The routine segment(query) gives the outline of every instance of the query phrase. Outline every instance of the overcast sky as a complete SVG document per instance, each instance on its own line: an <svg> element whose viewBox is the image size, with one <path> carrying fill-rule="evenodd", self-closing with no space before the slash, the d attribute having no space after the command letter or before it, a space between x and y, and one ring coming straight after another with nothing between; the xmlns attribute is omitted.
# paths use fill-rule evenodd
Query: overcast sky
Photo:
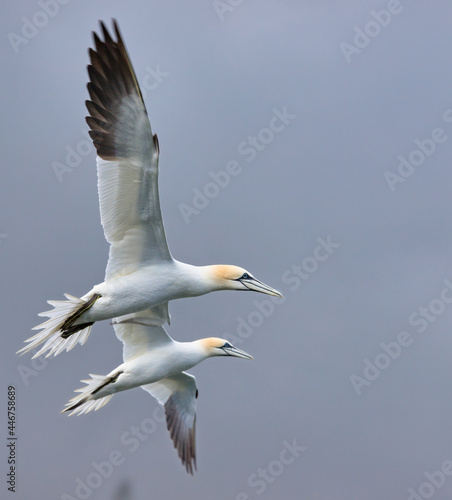
<svg viewBox="0 0 452 500"><path fill-rule="evenodd" d="M1 18L2 91L0 260L2 293L1 496L7 492L7 386L16 387L16 499L114 499L317 500L450 499L452 490L452 5L445 1L399 0L358 2L234 0L193 2L155 1L5 1ZM187 341L207 336L227 337L256 360L210 359L192 370L198 383L197 430L198 472L191 478L181 466L155 401L139 388L118 394L99 412L70 418L59 413L89 373L106 374L122 361L122 347L108 321L96 324L86 345L52 359L32 363L29 355L15 356L50 299L61 299L64 292L80 297L103 279L108 250L99 220L94 149L86 137L87 51L100 18L109 24L116 17L144 92L151 123L160 140L160 193L168 241L175 259L195 264L229 263L240 265L285 294L285 300L272 302L267 295L223 292L170 303L172 337Z"/></svg>

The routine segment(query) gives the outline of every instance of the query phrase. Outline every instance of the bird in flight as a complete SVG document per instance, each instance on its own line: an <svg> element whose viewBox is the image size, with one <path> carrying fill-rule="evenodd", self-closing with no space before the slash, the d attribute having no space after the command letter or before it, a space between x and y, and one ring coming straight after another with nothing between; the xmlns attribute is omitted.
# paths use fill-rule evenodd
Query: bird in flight
<svg viewBox="0 0 452 500"><path fill-rule="evenodd" d="M207 338L189 342L178 342L171 339L162 326L154 324L155 318L146 311L114 319L113 324L117 336L123 343L123 358L124 362L105 376L97 375L90 375L90 379L81 381L87 385L75 391L81 393L69 401L62 413L81 414L100 409L110 400L115 393L140 386L154 397L164 408L169 432L182 463L191 475L196 467L195 434L197 387L195 377L185 372L205 359L216 356L229 356L247 359L254 359L249 354L231 345L228 341L217 338Z"/></svg>
<svg viewBox="0 0 452 500"><path fill-rule="evenodd" d="M90 134L97 151L98 188L101 220L106 240L110 243L109 255L104 282L96 285L80 299L65 293L66 301L47 301L54 309L38 314L50 319L32 329L41 331L25 341L27 345L18 352L22 354L41 346L33 357L46 353L46 357L70 350L78 343L85 344L94 322L148 310L157 323L169 322L168 301L185 297L193 297L220 290L254 291L281 297L280 292L256 279L251 273L240 267L231 265L217 265L195 266L178 261L172 257L166 239L159 201L158 178L159 145L157 137L152 131L137 79L115 20L114 23L115 41L101 21L103 41L93 32L95 49L89 49L91 63L88 67L89 79L88 88L90 99L86 103L89 114L86 119L90 129Z"/></svg>

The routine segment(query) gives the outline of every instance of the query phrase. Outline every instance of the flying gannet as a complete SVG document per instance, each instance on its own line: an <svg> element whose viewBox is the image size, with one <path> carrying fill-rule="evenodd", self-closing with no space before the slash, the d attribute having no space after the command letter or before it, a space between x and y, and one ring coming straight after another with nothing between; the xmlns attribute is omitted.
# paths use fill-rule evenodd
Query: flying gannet
<svg viewBox="0 0 452 500"><path fill-rule="evenodd" d="M90 100L85 102L90 115L86 118L97 153L98 189L101 221L106 239L110 245L105 281L94 286L90 291L80 298L65 294L67 300L47 302L55 309L38 314L50 318L32 329L41 331L27 340L28 344L18 352L23 354L45 343L33 357L46 353L56 355L64 350L69 351L78 343L84 344L94 323L144 310L159 305L160 317L169 323L167 302L174 299L197 296L220 290L250 290L276 296L282 296L280 292L259 281L243 268L229 265L194 266L175 260L170 253L166 239L159 202L158 181L159 146L157 137L152 131L137 79L116 22L113 20L116 42L110 35L104 24L100 22L104 42L93 32L95 50L89 49L91 64L87 66L90 79L88 86Z"/></svg>
<svg viewBox="0 0 452 500"><path fill-rule="evenodd" d="M81 414L100 409L110 400L115 393L140 386L158 400L165 410L167 425L172 440L180 458L189 473L193 474L193 466L196 470L195 436L196 400L198 394L195 377L185 372L205 359L215 356L231 356L248 359L254 359L249 354L232 346L228 341L217 338L207 338L189 342L177 342L170 338L162 326L157 324L151 312L145 311L118 318L113 321L117 337L123 342L123 358L124 362L105 376L90 374L90 379L81 381L87 385L75 391L81 393L69 401L62 413Z"/></svg>

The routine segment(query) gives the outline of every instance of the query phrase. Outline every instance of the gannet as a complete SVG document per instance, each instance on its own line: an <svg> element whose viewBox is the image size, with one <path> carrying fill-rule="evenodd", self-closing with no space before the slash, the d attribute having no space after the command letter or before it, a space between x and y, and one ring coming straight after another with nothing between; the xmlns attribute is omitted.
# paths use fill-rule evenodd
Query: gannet
<svg viewBox="0 0 452 500"><path fill-rule="evenodd" d="M106 240L110 243L109 255L104 282L96 285L80 299L66 293L63 301L47 301L54 309L38 314L50 319L32 329L41 331L24 342L29 342L19 353L25 353L44 343L33 358L47 352L47 356L72 349L78 342L84 345L95 322L129 314L160 305L159 311L169 324L167 301L180 298L197 296L220 290L249 290L282 297L281 293L253 277L251 273L240 267L228 265L195 266L180 262L173 258L167 244L159 201L158 182L159 145L157 135L153 134L137 79L119 30L117 23L113 20L116 42L110 35L104 24L100 22L104 42L93 32L95 50L89 49L91 64L87 66L90 79L88 86L90 100L85 102L90 115L86 118L97 153L98 190L101 220Z"/></svg>
<svg viewBox="0 0 452 500"><path fill-rule="evenodd" d="M187 471L193 475L193 466L196 470L195 438L196 400L198 393L195 377L185 372L205 359L215 356L232 356L247 359L254 359L249 354L233 346L226 340L218 338L206 338L190 342L176 342L168 335L162 325L156 324L154 315L150 312L136 313L113 320L116 335L123 343L123 358L124 362L105 376L90 374L90 379L81 381L87 385L75 391L81 393L70 400L62 413L81 414L100 409L110 400L115 393L140 386L158 400L165 410L167 425L172 440L180 458Z"/></svg>

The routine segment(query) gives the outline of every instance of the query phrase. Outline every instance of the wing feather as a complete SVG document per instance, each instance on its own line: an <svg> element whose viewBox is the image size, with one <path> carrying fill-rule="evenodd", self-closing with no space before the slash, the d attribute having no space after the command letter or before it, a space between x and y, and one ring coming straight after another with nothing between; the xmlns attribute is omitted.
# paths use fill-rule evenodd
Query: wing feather
<svg viewBox="0 0 452 500"><path fill-rule="evenodd" d="M89 50L91 63L88 67L89 80L88 89L91 98L86 103L89 114L87 121L90 128L90 134L97 151L98 186L101 220L105 236L111 246L106 279L132 272L144 265L159 261L172 259L166 239L159 201L158 182L158 166L159 150L157 137L153 135L139 85L116 22L114 21L115 41L101 22L103 41L93 32L95 49Z"/></svg>
<svg viewBox="0 0 452 500"><path fill-rule="evenodd" d="M151 394L164 407L168 429L172 440L180 458L187 471L192 474L196 466L195 430L196 416L196 404L197 390L195 377L183 372L141 387ZM150 309L117 318L112 322L117 336L123 343L123 358L125 362L172 341L162 325L167 314L167 303Z"/></svg>
<svg viewBox="0 0 452 500"><path fill-rule="evenodd" d="M169 322L168 307L167 302L140 312L118 317L113 320L113 324L117 338L123 343L123 360L126 362L133 358L143 354L149 350L173 341L162 326L163 322Z"/></svg>
<svg viewBox="0 0 452 500"><path fill-rule="evenodd" d="M196 402L197 394L196 379L192 375L182 372L182 373L166 378L154 383L143 386L141 387L158 400L165 410L167 425L172 440L180 458L187 471L191 474L196 470L196 453L195 438L196 416Z"/></svg>

